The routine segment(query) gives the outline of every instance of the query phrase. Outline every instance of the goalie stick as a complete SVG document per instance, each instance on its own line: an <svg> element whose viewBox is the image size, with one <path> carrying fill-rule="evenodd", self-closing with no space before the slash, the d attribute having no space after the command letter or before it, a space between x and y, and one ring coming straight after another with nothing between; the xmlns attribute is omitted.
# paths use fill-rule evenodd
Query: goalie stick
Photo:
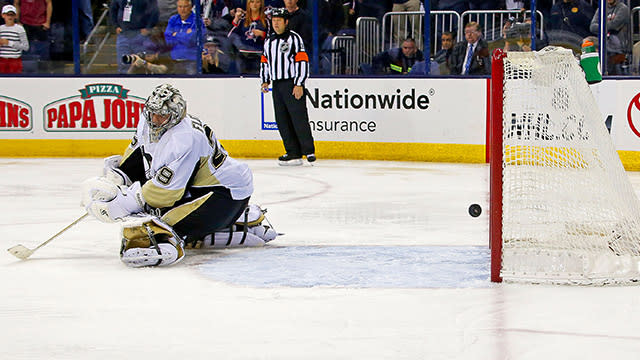
<svg viewBox="0 0 640 360"><path fill-rule="evenodd" d="M37 250L45 245L81 221L88 216L88 213L85 213L70 224L48 239L33 249L29 249L23 245L19 244L8 249L7 251L21 260L25 260L33 254Z"/></svg>

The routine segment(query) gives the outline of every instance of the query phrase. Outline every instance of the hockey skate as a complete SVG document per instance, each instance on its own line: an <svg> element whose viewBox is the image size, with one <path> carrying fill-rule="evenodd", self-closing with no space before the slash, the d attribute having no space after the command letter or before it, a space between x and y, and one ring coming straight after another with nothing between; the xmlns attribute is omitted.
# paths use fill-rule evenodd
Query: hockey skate
<svg viewBox="0 0 640 360"><path fill-rule="evenodd" d="M288 153L283 155L278 158L280 167L281 166L299 166L303 164L300 156L294 156L288 154Z"/></svg>

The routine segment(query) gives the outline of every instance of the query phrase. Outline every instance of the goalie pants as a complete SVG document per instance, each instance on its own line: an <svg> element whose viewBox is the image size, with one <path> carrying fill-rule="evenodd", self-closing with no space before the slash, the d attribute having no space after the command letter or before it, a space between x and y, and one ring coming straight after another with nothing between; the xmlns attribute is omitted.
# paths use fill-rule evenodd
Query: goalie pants
<svg viewBox="0 0 640 360"><path fill-rule="evenodd" d="M206 235L220 230L227 229L233 225L247 207L249 203L249 197L241 200L234 200L229 190L223 187L217 187L205 195L180 204L174 207L161 212L162 220L172 227L177 234L189 238L200 238Z"/></svg>
<svg viewBox="0 0 640 360"><path fill-rule="evenodd" d="M275 117L279 132L283 141L286 153L295 158L310 154L315 153L314 142L310 126L309 121L306 103L306 91L300 99L296 99L292 94L294 86L293 78L283 80L274 80L272 84L272 94Z"/></svg>

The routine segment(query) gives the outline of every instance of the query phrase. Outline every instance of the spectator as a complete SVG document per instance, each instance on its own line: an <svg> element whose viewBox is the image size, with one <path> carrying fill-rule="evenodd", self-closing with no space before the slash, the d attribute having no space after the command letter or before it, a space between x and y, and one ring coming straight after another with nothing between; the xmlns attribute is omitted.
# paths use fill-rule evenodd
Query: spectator
<svg viewBox="0 0 640 360"><path fill-rule="evenodd" d="M522 22L517 21L515 18L509 18L503 27L502 35L504 42L502 48L506 51L531 51L531 22L530 17Z"/></svg>
<svg viewBox="0 0 640 360"><path fill-rule="evenodd" d="M24 54L25 60L28 58L37 61L38 72L49 72L50 68L49 60L50 58L50 50L49 31L53 9L52 0L14 0L14 4L18 21L25 29L29 43L29 52ZM36 69L29 69L33 71Z"/></svg>
<svg viewBox="0 0 640 360"><path fill-rule="evenodd" d="M461 14L465 11L469 10L469 6L468 1L464 0L438 0L434 5L435 9L440 10L446 10L455 11Z"/></svg>
<svg viewBox="0 0 640 360"><path fill-rule="evenodd" d="M226 74L231 72L232 62L228 55L220 49L219 45L220 45L219 41L214 36L209 36L203 47L202 62L202 74Z"/></svg>
<svg viewBox="0 0 640 360"><path fill-rule="evenodd" d="M200 54L197 35L197 30L196 26L200 26L201 36L204 37L205 33L203 22L199 19L198 20L192 10L193 6L191 0L177 0L177 9L178 13L170 18L164 34L167 45L171 47L171 57L173 60L173 74L186 74L193 75L197 73L197 68L196 64L197 58Z"/></svg>
<svg viewBox="0 0 640 360"><path fill-rule="evenodd" d="M72 0L56 0L56 5L53 10L51 19L50 38L50 55L52 72L57 73L61 73L68 69L64 64L73 62L73 40L72 36L73 30L73 25L71 21L72 11ZM82 26L79 28L82 30Z"/></svg>
<svg viewBox="0 0 640 360"><path fill-rule="evenodd" d="M525 8L525 1L517 0L505 0L505 8L508 10L519 10Z"/></svg>
<svg viewBox="0 0 640 360"><path fill-rule="evenodd" d="M125 55L131 58L130 59L131 64L128 70L127 74L164 74L168 71L168 67L166 65L157 63L160 58L160 54L156 52L157 53L151 53L149 54L145 53L130 55Z"/></svg>
<svg viewBox="0 0 640 360"><path fill-rule="evenodd" d="M451 74L490 75L491 64L487 42L482 37L482 32L478 23L474 22L468 22L464 29L465 39L467 41L457 43L453 48L450 60L451 62Z"/></svg>
<svg viewBox="0 0 640 360"><path fill-rule="evenodd" d="M628 7L622 2L618 0L607 0L606 9L606 35L607 71L608 75L617 75L628 74L628 70L624 70L623 66L627 64L627 56L630 52L629 33L630 12ZM598 35L600 31L599 17L597 10L591 22L590 29L593 34Z"/></svg>
<svg viewBox="0 0 640 360"><path fill-rule="evenodd" d="M320 22L319 26L320 28L319 41L321 45L328 36L336 35L343 27L344 19L343 0L322 0L319 4L319 16Z"/></svg>
<svg viewBox="0 0 640 360"><path fill-rule="evenodd" d="M123 56L135 54L145 47L143 44L147 41L152 29L158 23L158 10L156 0L145 0L132 2L129 0L112 0L110 7L110 14L111 20L116 28L117 39L116 40L116 48L118 68L119 73L124 74L128 72L129 65L122 62Z"/></svg>
<svg viewBox="0 0 640 360"><path fill-rule="evenodd" d="M291 30L299 34L302 37L306 50L312 50L312 32L311 25L312 23L311 18L306 11L298 7L298 0L284 0L285 7L289 13L288 30ZM310 53L313 51L307 51Z"/></svg>
<svg viewBox="0 0 640 360"><path fill-rule="evenodd" d="M29 50L29 44L25 30L22 25L16 23L16 8L12 5L6 5L2 7L2 17L5 23L0 26L0 73L22 73L23 67L21 56L23 51Z"/></svg>
<svg viewBox="0 0 640 360"><path fill-rule="evenodd" d="M468 2L470 10L494 10L499 9L503 6L500 5L501 1L495 0L469 0ZM524 6L524 2L518 2L523 4L519 8L517 6L516 9L520 9ZM507 0L506 2L510 2L515 3L512 1Z"/></svg>
<svg viewBox="0 0 640 360"><path fill-rule="evenodd" d="M391 48L373 57L373 71L377 74L386 74L403 75L409 73L412 67L416 62L424 60L424 55L416 46L415 40L407 37L402 43L400 48Z"/></svg>
<svg viewBox="0 0 640 360"><path fill-rule="evenodd" d="M143 51L132 55L125 55L127 61L126 62L130 64L127 74L166 74L171 65L171 59L166 56L164 42L157 39L155 39L155 35L152 35L143 42Z"/></svg>
<svg viewBox="0 0 640 360"><path fill-rule="evenodd" d="M231 42L228 38L229 33L233 27L231 24L234 18L236 8L232 8L233 5L231 0L208 0L211 1L209 9L208 11L206 5L203 8L203 20L209 34L216 38L219 43L220 50L230 53L231 47Z"/></svg>
<svg viewBox="0 0 640 360"><path fill-rule="evenodd" d="M342 27L344 29L355 29L356 21L357 18L356 13L356 8L357 0L343 0L344 23Z"/></svg>
<svg viewBox="0 0 640 360"><path fill-rule="evenodd" d="M221 0L204 0L201 8L204 23L206 27L211 26L214 20L222 18L228 16L230 17L230 10L229 6L232 6L230 0L225 1Z"/></svg>
<svg viewBox="0 0 640 360"><path fill-rule="evenodd" d="M426 62L427 61L423 60L415 63L411 68L411 69L408 74L414 76L426 75L425 74L426 66ZM435 61L430 61L430 75L441 75L440 70L438 63L434 62Z"/></svg>
<svg viewBox="0 0 640 360"><path fill-rule="evenodd" d="M91 0L78 0L79 9L78 9L80 36L80 41L83 42L87 39L88 36L91 32L94 26L93 17L93 12L92 7ZM69 12L71 12L71 8L69 8Z"/></svg>
<svg viewBox="0 0 640 360"><path fill-rule="evenodd" d="M234 29L228 34L239 53L238 58L238 65L240 73L245 74L257 74L259 70L260 57L262 53L265 39L268 31L264 5L264 0L247 0L246 11L240 8L236 9L235 17L232 23Z"/></svg>
<svg viewBox="0 0 640 360"><path fill-rule="evenodd" d="M451 32L443 32L441 36L441 48L434 56L433 61L438 64L438 73L442 75L447 75L451 74L451 64L450 59L455 42L455 35Z"/></svg>
<svg viewBox="0 0 640 360"><path fill-rule="evenodd" d="M590 34L589 28L591 19L593 16L593 10L590 5L582 0L559 0L551 8L548 30L549 43L552 45L558 45L570 48L577 52L580 52L582 39Z"/></svg>
<svg viewBox="0 0 640 360"><path fill-rule="evenodd" d="M285 7L284 0L265 0L265 7L266 9L279 8Z"/></svg>
<svg viewBox="0 0 640 360"><path fill-rule="evenodd" d="M385 13L391 11L393 5L391 0L357 0L356 9L357 17L373 17L377 18L381 25Z"/></svg>
<svg viewBox="0 0 640 360"><path fill-rule="evenodd" d="M157 0L158 9L159 13L159 17L158 20L159 24L163 25L167 24L169 20L177 11L177 5L175 0Z"/></svg>
<svg viewBox="0 0 640 360"><path fill-rule="evenodd" d="M399 29L399 31L393 31L393 40L395 45L399 38L406 38L410 37L416 39L419 43L422 39L418 36L423 32L418 28L420 23L411 23L406 16L399 16L397 27L394 26L394 29ZM392 12L414 12L420 10L420 0L393 0Z"/></svg>

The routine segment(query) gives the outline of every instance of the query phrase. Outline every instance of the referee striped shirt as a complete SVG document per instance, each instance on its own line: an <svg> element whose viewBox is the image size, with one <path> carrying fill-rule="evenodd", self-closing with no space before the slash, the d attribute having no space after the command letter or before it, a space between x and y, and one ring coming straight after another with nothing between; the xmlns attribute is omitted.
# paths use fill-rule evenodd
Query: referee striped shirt
<svg viewBox="0 0 640 360"><path fill-rule="evenodd" d="M8 45L0 46L0 58L21 58L22 51L26 51L29 49L29 45L25 31L22 25L16 24L12 26L6 26L6 24L0 25L0 38L9 40Z"/></svg>
<svg viewBox="0 0 640 360"><path fill-rule="evenodd" d="M309 74L309 59L304 47L303 41L299 34L291 30L287 30L281 34L272 33L267 39L264 44L263 54L261 58L260 75L262 83L269 83L275 80L294 79L294 85L303 86Z"/></svg>

